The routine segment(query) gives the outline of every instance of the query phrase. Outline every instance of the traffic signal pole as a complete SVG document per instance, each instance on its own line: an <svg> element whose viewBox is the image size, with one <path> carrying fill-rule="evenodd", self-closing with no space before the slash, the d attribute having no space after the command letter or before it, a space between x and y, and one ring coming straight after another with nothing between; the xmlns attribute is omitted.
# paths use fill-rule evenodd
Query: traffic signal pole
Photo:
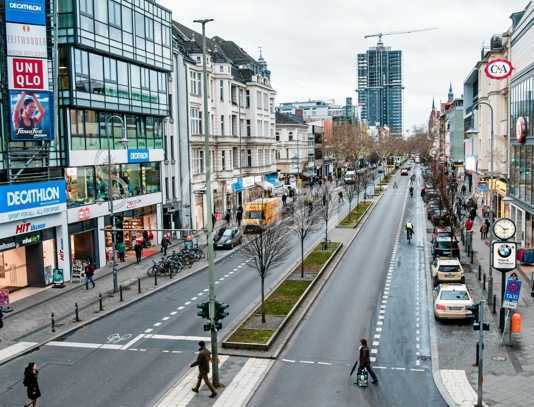
<svg viewBox="0 0 534 407"><path fill-rule="evenodd" d="M212 369L212 380L215 387L219 386L218 352L217 331L215 327L215 281L213 240L212 201L211 170L211 163L209 147L209 123L208 94L207 60L206 39L205 27L207 23L213 21L213 19L202 19L193 21L202 25L202 42L203 64L203 87L204 117L204 157L205 163L206 195L206 204L207 212L206 216L207 242L208 278L209 318L211 329L211 347Z"/></svg>

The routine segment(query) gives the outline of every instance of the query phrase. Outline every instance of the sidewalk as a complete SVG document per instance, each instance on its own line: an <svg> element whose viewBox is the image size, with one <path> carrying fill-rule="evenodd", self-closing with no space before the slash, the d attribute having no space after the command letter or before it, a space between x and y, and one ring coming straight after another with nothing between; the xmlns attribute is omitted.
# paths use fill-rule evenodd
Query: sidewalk
<svg viewBox="0 0 534 407"><path fill-rule="evenodd" d="M534 373L534 307L530 295L531 287L528 279L531 267L518 266L517 274L523 282L521 297L517 311L522 315L522 329L521 334L513 335L512 346L502 345L502 337L498 329L499 323L499 307L501 303L501 273L493 269L493 294L496 294L496 314L491 314L491 307L486 307L486 316L490 323L490 330L487 336L486 348L495 352L486 352L485 360L484 389L484 400L490 406L512 406L523 407L532 406L532 394L534 394L534 382L531 377ZM478 281L478 275L473 279L487 301L488 291L482 289L484 274L486 278L486 285L489 285L490 240L481 240L479 229L482 222L481 217L477 216L473 230L473 243L474 257L473 274L478 274L478 264L482 269L482 281ZM475 390L477 382L477 367L466 370L467 377Z"/></svg>

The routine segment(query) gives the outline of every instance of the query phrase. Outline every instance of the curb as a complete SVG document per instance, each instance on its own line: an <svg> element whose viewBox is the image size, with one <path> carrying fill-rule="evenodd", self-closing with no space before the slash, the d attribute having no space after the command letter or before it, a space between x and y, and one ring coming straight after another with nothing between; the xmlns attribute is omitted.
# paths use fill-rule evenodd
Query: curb
<svg viewBox="0 0 534 407"><path fill-rule="evenodd" d="M133 298L114 308L100 313L92 318L85 320L74 326L66 330L56 334L22 351L12 355L3 360L0 361L0 366L1 366L21 356L32 352L38 350L49 342L56 340L64 336L72 333L95 322L100 319L116 312L124 308L148 297L174 284L184 280L198 273L207 269L208 265L206 264L198 269L173 280L169 280L165 283L150 291ZM236 252L232 250L222 255L217 259L215 260L215 264ZM44 328L32 331L35 332ZM32 334L30 333L25 336Z"/></svg>

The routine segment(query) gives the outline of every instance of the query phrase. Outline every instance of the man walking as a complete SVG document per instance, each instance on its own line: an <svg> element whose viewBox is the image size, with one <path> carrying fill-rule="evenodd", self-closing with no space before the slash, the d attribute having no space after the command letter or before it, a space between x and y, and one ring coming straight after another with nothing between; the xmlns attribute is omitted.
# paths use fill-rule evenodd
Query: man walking
<svg viewBox="0 0 534 407"><path fill-rule="evenodd" d="M236 213L236 220L239 228L241 225L243 214L243 209L240 205Z"/></svg>
<svg viewBox="0 0 534 407"><path fill-rule="evenodd" d="M95 288L95 283L93 279L94 274L95 270L91 262L87 263L84 270L85 274L85 286L87 291L89 288L89 284L90 282L92 284L92 288Z"/></svg>
<svg viewBox="0 0 534 407"><path fill-rule="evenodd" d="M190 367L198 366L199 372L197 384L196 386L192 388L192 392L198 393L202 380L204 380L204 382L208 387L211 391L210 398L214 398L218 395L214 387L209 380L208 376L209 372L209 365L211 357L210 352L206 348L204 340L198 343L199 349L197 360L190 365Z"/></svg>
<svg viewBox="0 0 534 407"><path fill-rule="evenodd" d="M143 248L141 243L138 239L135 244L134 249L136 257L136 261L138 265L139 264L141 260L142 254L142 250Z"/></svg>
<svg viewBox="0 0 534 407"><path fill-rule="evenodd" d="M161 251L163 252L163 256L166 256L168 245L169 247L169 241L167 237L167 236L164 235L162 238L161 243Z"/></svg>
<svg viewBox="0 0 534 407"><path fill-rule="evenodd" d="M352 375L354 369L358 364L357 375L361 374L362 370L365 368L372 378L372 384L378 384L378 380L376 375L374 371L371 367L370 360L370 353L369 349L367 345L367 340L364 338L360 339L359 356L358 360L353 367L350 374Z"/></svg>

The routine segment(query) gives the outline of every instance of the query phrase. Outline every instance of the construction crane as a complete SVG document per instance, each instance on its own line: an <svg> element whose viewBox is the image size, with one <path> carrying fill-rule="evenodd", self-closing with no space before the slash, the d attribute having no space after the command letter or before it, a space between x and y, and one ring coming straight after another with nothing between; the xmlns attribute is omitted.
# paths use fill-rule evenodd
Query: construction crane
<svg viewBox="0 0 534 407"><path fill-rule="evenodd" d="M396 31L383 33L369 34L364 36L364 40L365 39L372 37L378 37L378 46L382 46L383 45L382 40L382 36L395 35L406 34L420 32L428 31L437 30L437 27L431 27L429 28L418 29L412 30L400 31Z"/></svg>

